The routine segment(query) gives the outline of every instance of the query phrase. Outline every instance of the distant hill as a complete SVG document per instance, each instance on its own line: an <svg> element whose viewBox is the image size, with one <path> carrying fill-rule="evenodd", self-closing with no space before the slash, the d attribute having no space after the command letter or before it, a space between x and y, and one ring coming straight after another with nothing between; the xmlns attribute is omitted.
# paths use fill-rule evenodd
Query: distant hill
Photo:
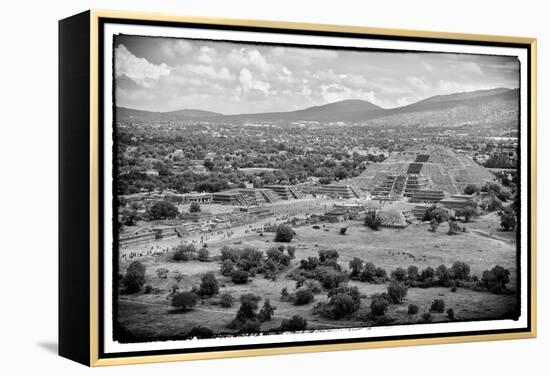
<svg viewBox="0 0 550 376"><path fill-rule="evenodd" d="M220 120L230 121L234 123L242 122L285 121L317 121L322 123L333 122L353 122L374 125L386 125L390 126L403 125L454 125L484 123L516 123L519 118L519 89L498 88L494 89L434 96L409 105L391 109L384 109L367 101L361 100L348 100L311 107L296 111L229 115L224 115L213 112L198 110L184 110L168 112L151 112L117 107L117 121L181 121L198 119L215 121Z"/></svg>
<svg viewBox="0 0 550 376"><path fill-rule="evenodd" d="M168 112L153 112L141 110L125 108L123 107L117 107L116 112L117 121L142 121L146 122L157 121L179 121L187 119L222 116L219 113L195 109L186 109Z"/></svg>

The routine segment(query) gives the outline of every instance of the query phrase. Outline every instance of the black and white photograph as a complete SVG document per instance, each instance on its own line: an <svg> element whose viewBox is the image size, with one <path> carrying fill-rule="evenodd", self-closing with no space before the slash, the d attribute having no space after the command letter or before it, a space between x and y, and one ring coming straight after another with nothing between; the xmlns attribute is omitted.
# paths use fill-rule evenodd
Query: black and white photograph
<svg viewBox="0 0 550 376"><path fill-rule="evenodd" d="M113 173L113 218L113 316L112 340L124 344L219 339L283 338L287 342L295 335L328 338L400 328L399 333L417 333L441 323L439 331L453 332L464 322L491 329L495 323L518 323L522 309L520 272L521 240L520 118L521 63L518 56L494 53L419 51L394 48L249 42L118 33L113 36L111 55L112 79Z"/></svg>

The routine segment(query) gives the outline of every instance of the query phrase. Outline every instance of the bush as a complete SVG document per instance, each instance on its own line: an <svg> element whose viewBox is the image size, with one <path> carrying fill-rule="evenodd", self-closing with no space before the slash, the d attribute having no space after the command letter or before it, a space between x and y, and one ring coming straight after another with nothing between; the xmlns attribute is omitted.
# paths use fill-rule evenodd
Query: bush
<svg viewBox="0 0 550 376"><path fill-rule="evenodd" d="M366 262L364 266L363 270L360 275L360 280L364 282L373 282L376 276L376 266L371 262Z"/></svg>
<svg viewBox="0 0 550 376"><path fill-rule="evenodd" d="M441 299L435 299L432 303L431 305L430 312L434 312L443 313L445 308L445 304L443 300Z"/></svg>
<svg viewBox="0 0 550 376"><path fill-rule="evenodd" d="M423 219L423 221L430 221L434 218L436 220L438 224L440 224L449 220L449 212L446 210L442 208L438 208L438 207L434 205L426 210Z"/></svg>
<svg viewBox="0 0 550 376"><path fill-rule="evenodd" d="M403 281L406 279L407 273L405 269L399 267L397 268L391 272L391 279L399 282Z"/></svg>
<svg viewBox="0 0 550 376"><path fill-rule="evenodd" d="M279 328L280 331L285 332L289 332L302 331L306 330L307 326L307 320L298 315L294 315L291 319L283 319Z"/></svg>
<svg viewBox="0 0 550 376"><path fill-rule="evenodd" d="M422 270L420 278L423 281L428 281L432 279L433 279L435 272L433 268L432 267L428 267L423 270Z"/></svg>
<svg viewBox="0 0 550 376"><path fill-rule="evenodd" d="M294 259L295 255L296 247L292 246L288 245L290 246L287 246L286 250L288 254L288 256L292 259Z"/></svg>
<svg viewBox="0 0 550 376"><path fill-rule="evenodd" d="M332 250L321 250L318 252L319 256L319 261L324 264L331 261L335 261L339 258L339 254L336 250L330 249Z"/></svg>
<svg viewBox="0 0 550 376"><path fill-rule="evenodd" d="M239 270L234 270L231 274L231 279L233 283L238 284L245 284L248 282L249 274L247 271L242 270L238 269Z"/></svg>
<svg viewBox="0 0 550 376"><path fill-rule="evenodd" d="M435 276L437 277L438 283L439 285L447 287L451 285L451 274L449 270L446 266L442 264L437 267L435 271Z"/></svg>
<svg viewBox="0 0 550 376"><path fill-rule="evenodd" d="M306 289L300 289L302 290L297 290L294 294L294 304L297 305L304 305L309 303L313 301L314 297L313 293L310 290Z"/></svg>
<svg viewBox="0 0 550 376"><path fill-rule="evenodd" d="M397 282L393 281L388 287L387 292L391 302L394 304L398 304L402 302L402 299L406 296L408 289L406 285L402 282Z"/></svg>
<svg viewBox="0 0 550 376"><path fill-rule="evenodd" d="M343 227L339 229L339 234L341 235L345 235L347 231L347 227Z"/></svg>
<svg viewBox="0 0 550 376"><path fill-rule="evenodd" d="M188 261L194 258L196 252L196 248L194 244L188 243L190 244L181 244L174 248L173 260L178 261Z"/></svg>
<svg viewBox="0 0 550 376"><path fill-rule="evenodd" d="M209 252L207 248L206 247L202 247L198 252L197 255L197 259L202 262L208 262L209 260Z"/></svg>
<svg viewBox="0 0 550 376"><path fill-rule="evenodd" d="M194 213L201 212L201 208L199 204L200 203L194 202L190 204L189 211L190 213Z"/></svg>
<svg viewBox="0 0 550 376"><path fill-rule="evenodd" d="M172 306L180 309L184 311L188 310L194 306L195 306L198 301L198 295L192 292L183 292L181 293L177 293L172 296Z"/></svg>
<svg viewBox="0 0 550 376"><path fill-rule="evenodd" d="M371 313L375 316L384 316L390 304L390 299L388 295L384 293L382 294L376 294L372 296L371 306L370 304Z"/></svg>
<svg viewBox="0 0 550 376"><path fill-rule="evenodd" d="M430 221L430 229L432 232L436 232L438 227L439 227L439 223L437 219L433 218Z"/></svg>
<svg viewBox="0 0 550 376"><path fill-rule="evenodd" d="M502 229L506 231L510 231L515 229L517 224L516 217L514 213L510 211L507 211L501 216L500 221L500 225Z"/></svg>
<svg viewBox="0 0 550 376"><path fill-rule="evenodd" d="M323 267L318 269L318 273L317 278L322 285L324 289L330 290L336 288L340 283L345 281L347 277L345 273L335 270L329 267Z"/></svg>
<svg viewBox="0 0 550 376"><path fill-rule="evenodd" d="M125 293L131 294L139 292L145 283L145 272L146 268L141 262L137 261L133 261L129 266L126 273L121 281L125 289Z"/></svg>
<svg viewBox="0 0 550 376"><path fill-rule="evenodd" d="M249 320L252 320L256 318L256 312L258 308L258 302L262 299L258 296L254 295L250 293L246 293L248 294L241 295L240 299L241 305L239 309L236 314L236 320L243 323Z"/></svg>
<svg viewBox="0 0 550 376"><path fill-rule="evenodd" d="M485 270L482 274L481 284L491 292L498 294L502 294L507 291L506 284L510 281L509 277L510 273L509 270L498 265L490 270Z"/></svg>
<svg viewBox="0 0 550 376"><path fill-rule="evenodd" d="M287 243L292 241L294 235L294 231L287 225L281 224L277 227L275 239L276 242L287 242Z"/></svg>
<svg viewBox="0 0 550 376"><path fill-rule="evenodd" d="M145 294L150 294L153 290L152 286L150 285L146 285L144 291Z"/></svg>
<svg viewBox="0 0 550 376"><path fill-rule="evenodd" d="M225 308L229 308L232 307L233 303L234 300L232 295L229 293L225 293L221 295L220 300L220 305Z"/></svg>
<svg viewBox="0 0 550 376"><path fill-rule="evenodd" d="M479 210L477 206L478 205L468 205L464 207L465 208L455 210L455 215L458 217L463 217L465 222L470 222L471 218L479 216Z"/></svg>
<svg viewBox="0 0 550 376"><path fill-rule="evenodd" d="M271 306L270 301L269 299L265 299L264 304L260 311L258 315L258 320L259 318L260 322L270 321L276 309L275 307Z"/></svg>
<svg viewBox="0 0 550 376"><path fill-rule="evenodd" d="M234 263L229 259L225 259L222 263L221 268L220 266L220 271L223 276L231 276L234 270Z"/></svg>
<svg viewBox="0 0 550 376"><path fill-rule="evenodd" d="M418 306L413 304L409 304L408 309L408 315L416 315L418 313L419 309L419 307Z"/></svg>
<svg viewBox="0 0 550 376"><path fill-rule="evenodd" d="M199 326L195 326L189 331L187 335L190 337L195 338L200 338L198 339L205 338L209 338L213 337L213 331L210 329L205 327Z"/></svg>
<svg viewBox="0 0 550 376"><path fill-rule="evenodd" d="M502 201L509 201L511 197L511 195L509 191L502 191L496 195Z"/></svg>
<svg viewBox="0 0 550 376"><path fill-rule="evenodd" d="M209 297L217 294L219 290L218 282L215 277L213 273L210 272L205 274L202 276L198 294L203 297Z"/></svg>
<svg viewBox="0 0 550 376"><path fill-rule="evenodd" d="M306 260L300 260L300 269L303 269L309 271L315 270L319 264L319 259L316 257L308 257L308 259Z"/></svg>
<svg viewBox="0 0 550 376"><path fill-rule="evenodd" d="M471 185L467 185L464 190L464 194L471 195L476 193L480 191L480 189L477 185L473 184L469 184Z"/></svg>
<svg viewBox="0 0 550 376"><path fill-rule="evenodd" d="M450 320L454 320L455 318L454 310L451 308L449 308L446 312L447 316Z"/></svg>
<svg viewBox="0 0 550 376"><path fill-rule="evenodd" d="M240 333L244 333L248 334L252 333L256 333L260 332L260 328L261 326L259 321L255 320L249 320L240 324L238 327Z"/></svg>

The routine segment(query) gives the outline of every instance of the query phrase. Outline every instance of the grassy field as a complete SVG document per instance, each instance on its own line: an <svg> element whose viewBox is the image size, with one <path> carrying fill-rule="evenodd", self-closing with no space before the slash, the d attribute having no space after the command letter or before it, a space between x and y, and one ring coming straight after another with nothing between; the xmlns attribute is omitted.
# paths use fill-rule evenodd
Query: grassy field
<svg viewBox="0 0 550 376"><path fill-rule="evenodd" d="M246 285L236 285L219 273L219 261L203 262L196 261L180 262L172 261L168 255L143 257L138 259L146 266L146 282L159 292L148 294L119 295L119 320L122 326L133 332L149 337L184 334L193 327L199 325L208 327L218 333L231 332L225 327L232 320L239 305L238 301L232 308L223 308L218 304L219 296L200 301L194 309L186 313L174 312L170 306L169 291L176 284L182 292L199 285L201 276L207 272L214 272L220 284L220 293L229 292L236 298L245 293L253 293L271 301L277 308L274 319L262 325L262 330L278 327L282 319L298 314L308 319L308 329L368 326L373 324L356 318L346 320L328 320L312 313L312 308L316 303L326 300L326 293L316 294L314 302L303 306L296 306L280 300L280 292L285 287L291 292L295 290L295 281L287 278L288 272L297 266L300 260L317 254L320 249L337 249L340 255L339 262L346 270L350 260L355 256L387 269L388 275L394 268L415 265L420 269L444 264L450 267L456 261L463 261L471 266L471 274L481 277L483 271L500 264L511 271L509 288L516 289L516 248L514 242L482 236L472 231L451 236L447 234L447 224L442 224L436 233L428 231L428 223L414 224L402 230L386 229L375 231L365 227L359 222L348 223L328 224L318 230L308 226L294 228L296 235L291 244L296 247L296 256L291 265L276 281L267 280L259 274ZM392 324L420 323L422 313L427 312L434 299L444 299L447 309L452 307L458 320L481 320L505 317L515 310L517 301L515 294L499 295L460 288L454 293L448 288L433 287L428 289L410 288L403 304L390 306L387 316ZM252 232L235 239L225 239L209 244L210 257L216 256L223 245L235 247L252 246L264 251L278 243L273 243L273 234L266 233L263 237ZM359 314L368 312L372 294L386 291L387 285L350 281L349 285L356 285L364 295ZM479 218L467 227L483 229L496 225L494 216ZM421 309L415 317L407 315L408 304L417 304ZM160 279L155 272L160 268L167 268L169 272L167 279ZM447 321L445 314L433 314L433 322ZM119 266L121 271L125 271L130 261L121 260ZM348 227L347 235L339 235L339 229L344 226ZM176 274L183 276L179 284L175 279Z"/></svg>

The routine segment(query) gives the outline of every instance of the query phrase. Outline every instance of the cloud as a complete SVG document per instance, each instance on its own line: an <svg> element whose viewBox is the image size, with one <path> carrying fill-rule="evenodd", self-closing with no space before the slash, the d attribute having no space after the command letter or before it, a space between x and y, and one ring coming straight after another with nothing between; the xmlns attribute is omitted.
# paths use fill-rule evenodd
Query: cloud
<svg viewBox="0 0 550 376"><path fill-rule="evenodd" d="M139 58L132 54L125 46L121 44L115 49L115 76L118 77L126 76L141 86L148 88L152 87L160 77L169 75L171 71L171 67L163 63L159 65L152 64L144 58Z"/></svg>
<svg viewBox="0 0 550 376"><path fill-rule="evenodd" d="M250 69L254 69L264 73L270 70L270 66L264 56L256 49L239 48L241 49L233 49L229 54L227 58L228 62L234 67L239 69L245 67Z"/></svg>
<svg viewBox="0 0 550 376"><path fill-rule="evenodd" d="M241 84L244 93L246 93L250 91L255 90L262 92L266 96L268 95L270 87L269 83L254 79L251 72L246 68L242 68L239 75L239 80Z"/></svg>

